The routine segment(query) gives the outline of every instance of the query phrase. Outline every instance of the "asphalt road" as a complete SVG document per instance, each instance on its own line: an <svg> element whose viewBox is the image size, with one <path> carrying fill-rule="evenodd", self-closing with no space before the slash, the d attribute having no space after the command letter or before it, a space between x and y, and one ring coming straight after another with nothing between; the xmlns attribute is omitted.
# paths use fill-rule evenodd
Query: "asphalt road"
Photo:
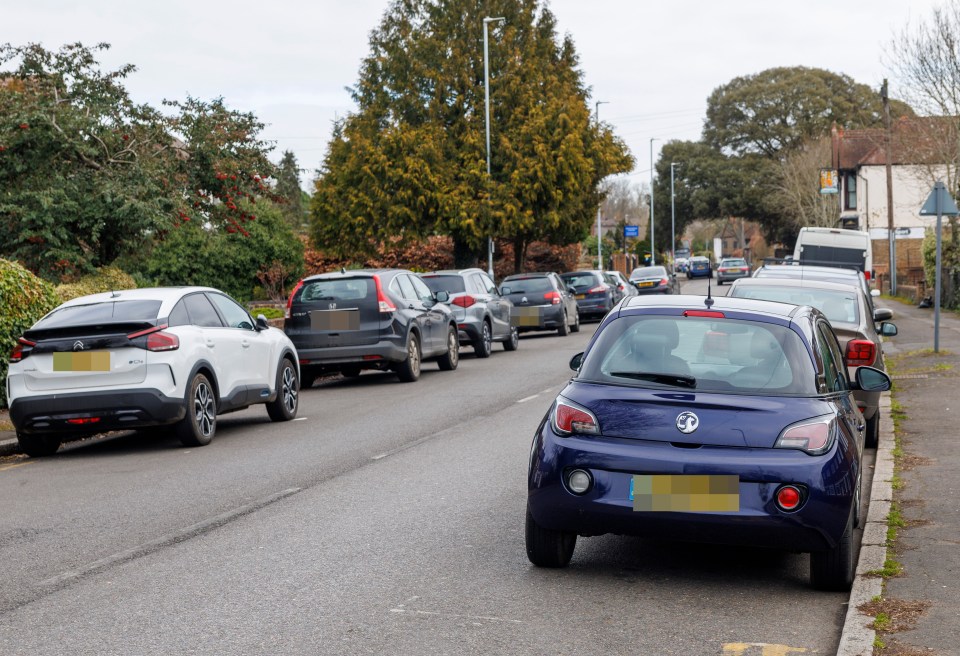
<svg viewBox="0 0 960 656"><path fill-rule="evenodd" d="M560 571L536 570L527 561L523 544L526 464L533 430L570 373L566 362L586 344L596 324L585 324L583 332L562 338L552 334L524 335L515 354L497 347L491 359L477 360L467 348L456 372L441 372L429 363L419 383L401 384L393 375L366 373L356 380L334 379L302 393L299 421L273 425L261 407L222 417L215 441L208 447L186 450L166 434L132 435L70 446L45 460L9 459L0 462L0 563L0 654L248 654L271 653L376 654L740 654L744 656L835 653L847 595L810 590L807 556L749 549L674 544L612 536L580 539L571 567ZM703 280L684 285L696 294Z"/></svg>

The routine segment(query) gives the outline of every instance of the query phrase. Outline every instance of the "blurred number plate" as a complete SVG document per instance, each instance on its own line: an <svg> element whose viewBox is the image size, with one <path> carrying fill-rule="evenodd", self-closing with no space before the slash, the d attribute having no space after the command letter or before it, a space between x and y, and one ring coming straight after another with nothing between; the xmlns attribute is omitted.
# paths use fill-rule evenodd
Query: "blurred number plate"
<svg viewBox="0 0 960 656"><path fill-rule="evenodd" d="M360 329L359 313L359 309L344 309L342 310L318 310L310 312L311 325L311 329L315 330L334 331L356 331Z"/></svg>
<svg viewBox="0 0 960 656"><path fill-rule="evenodd" d="M645 281L647 282L640 282L639 285L641 287L648 287L653 286L654 283L650 281Z"/></svg>
<svg viewBox="0 0 960 656"><path fill-rule="evenodd" d="M576 294L576 299L578 300L582 300L586 298L586 294Z"/></svg>
<svg viewBox="0 0 960 656"><path fill-rule="evenodd" d="M513 307L511 313L511 324L515 326L540 326L541 308L537 307Z"/></svg>
<svg viewBox="0 0 960 656"><path fill-rule="evenodd" d="M110 360L110 352L106 351L90 351L86 352L57 352L53 353L53 367L54 371L110 371L111 367Z"/></svg>
<svg viewBox="0 0 960 656"><path fill-rule="evenodd" d="M633 511L654 512L739 512L739 478L735 475L636 475L631 478L629 498L633 501Z"/></svg>

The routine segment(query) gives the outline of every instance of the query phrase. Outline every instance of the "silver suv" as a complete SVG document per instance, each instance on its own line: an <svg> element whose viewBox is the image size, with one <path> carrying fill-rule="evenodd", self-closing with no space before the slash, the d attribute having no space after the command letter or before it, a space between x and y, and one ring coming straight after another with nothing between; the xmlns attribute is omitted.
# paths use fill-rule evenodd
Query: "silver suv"
<svg viewBox="0 0 960 656"><path fill-rule="evenodd" d="M518 328L511 324L512 301L501 296L496 286L486 272L476 267L462 270L444 270L421 274L421 278L434 293L444 291L449 294L449 305L457 322L460 344L471 344L478 358L486 358L492 353L493 342L502 342L505 351L515 351L519 345Z"/></svg>

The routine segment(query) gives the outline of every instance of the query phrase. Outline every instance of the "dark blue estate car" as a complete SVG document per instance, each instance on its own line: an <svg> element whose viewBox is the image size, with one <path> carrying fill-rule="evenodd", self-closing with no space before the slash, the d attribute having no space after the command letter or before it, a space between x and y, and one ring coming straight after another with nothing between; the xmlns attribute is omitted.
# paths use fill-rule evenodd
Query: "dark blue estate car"
<svg viewBox="0 0 960 656"><path fill-rule="evenodd" d="M742 299L695 296L635 297L628 299L604 319L585 351L570 360L576 375L560 393L537 430L529 460L526 548L531 563L546 567L563 567L570 561L578 535L623 534L710 543L750 545L811 553L811 581L815 588L835 590L849 589L854 575L852 532L859 522L864 420L851 395L854 389L887 390L891 384L886 374L870 367L858 368L855 381L848 380L843 354L825 316L812 307Z"/></svg>

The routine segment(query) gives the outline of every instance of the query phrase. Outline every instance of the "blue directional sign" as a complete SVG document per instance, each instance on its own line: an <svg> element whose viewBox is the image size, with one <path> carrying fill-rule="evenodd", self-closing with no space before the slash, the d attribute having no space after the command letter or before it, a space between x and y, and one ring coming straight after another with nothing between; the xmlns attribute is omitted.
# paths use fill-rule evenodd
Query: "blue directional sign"
<svg viewBox="0 0 960 656"><path fill-rule="evenodd" d="M639 237L639 226L633 225L624 225L624 237Z"/></svg>

